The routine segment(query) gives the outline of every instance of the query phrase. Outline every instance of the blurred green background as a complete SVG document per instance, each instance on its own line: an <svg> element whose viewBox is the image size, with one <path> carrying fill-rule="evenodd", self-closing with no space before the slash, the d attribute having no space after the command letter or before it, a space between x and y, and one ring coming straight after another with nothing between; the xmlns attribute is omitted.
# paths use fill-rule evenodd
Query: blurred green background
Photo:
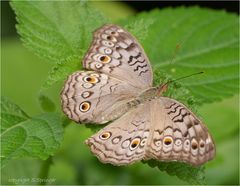
<svg viewBox="0 0 240 186"><path fill-rule="evenodd" d="M52 159L53 163L50 168L49 173L49 179L53 179L52 184L152 184L187 184L177 178L160 171L156 168L151 168L145 164L139 163L126 167L114 167L110 165L101 164L95 157L91 155L89 150L82 142L93 133L84 126L78 125L72 123L65 128L63 144L59 150ZM30 115L35 115L43 112L41 109L37 99L40 87L44 82L51 65L35 56L23 46L15 30L15 17L7 2L1 2L1 25L2 23L1 42L1 94L8 97ZM199 110L199 114L204 120L212 134L217 146L217 158L206 165L206 184L228 184L239 185L239 124L239 96L234 97L215 103L202 106ZM23 178L37 178L43 161L29 158L24 158L11 161L1 172L2 180L2 184L13 184L13 179ZM136 13L137 11L134 6L119 2L93 2L94 6L100 9L107 15L114 19L122 18ZM62 84L57 84L50 89L46 93L57 105L60 109L60 99L59 94ZM15 184L33 184L33 183L21 179L15 180ZM22 180L24 183L19 182Z"/></svg>

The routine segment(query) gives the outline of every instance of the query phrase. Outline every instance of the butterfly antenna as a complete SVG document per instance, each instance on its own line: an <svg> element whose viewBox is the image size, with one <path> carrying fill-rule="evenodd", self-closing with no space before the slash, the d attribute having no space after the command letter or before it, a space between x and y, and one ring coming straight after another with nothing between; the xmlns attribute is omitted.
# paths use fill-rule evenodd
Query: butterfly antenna
<svg viewBox="0 0 240 186"><path fill-rule="evenodd" d="M169 81L164 84L168 84L179 80L187 78L193 76L205 73L202 71L200 72L195 73L185 76L172 80Z"/></svg>
<svg viewBox="0 0 240 186"><path fill-rule="evenodd" d="M160 86L158 89L157 95L159 96L163 94L162 93L166 92L169 84L174 82L180 80L193 76L205 73L202 71L200 72L195 73L185 76L172 80L170 80L165 83L161 85Z"/></svg>

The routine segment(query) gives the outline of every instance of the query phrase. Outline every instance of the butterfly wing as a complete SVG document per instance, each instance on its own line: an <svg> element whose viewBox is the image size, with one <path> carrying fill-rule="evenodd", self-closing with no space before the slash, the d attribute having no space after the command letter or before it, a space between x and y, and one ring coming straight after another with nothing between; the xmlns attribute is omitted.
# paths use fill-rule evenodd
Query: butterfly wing
<svg viewBox="0 0 240 186"><path fill-rule="evenodd" d="M155 159L161 161L182 161L197 166L202 164L214 158L215 154L215 147L212 139L207 129L201 121L190 111L182 104L169 98L162 98L149 101L137 106L137 108L132 109L120 118L116 120L111 124L107 126L94 135L89 138L86 142L90 147L93 154L97 156L100 161L104 163L110 163L114 165L127 165L143 159Z"/></svg>
<svg viewBox="0 0 240 186"><path fill-rule="evenodd" d="M150 104L139 104L136 108L132 109L120 118L116 120L86 140L86 144L90 147L92 153L97 156L100 161L104 163L110 163L117 166L130 164L143 159L145 155L146 146L148 137L150 130L150 112L145 112L150 110Z"/></svg>
<svg viewBox="0 0 240 186"><path fill-rule="evenodd" d="M147 159L154 159L166 161L180 161L188 163L193 165L198 166L214 158L215 154L215 146L213 141L206 127L187 107L180 103L175 100L166 97L162 97L153 101L151 115L152 122L151 138L148 142L147 155Z"/></svg>
<svg viewBox="0 0 240 186"><path fill-rule="evenodd" d="M129 105L126 103L131 100L138 94L140 90L132 86L127 83L105 74L91 71L78 71L69 76L62 90L61 96L62 108L65 114L71 119L77 122L94 123L104 123L108 121L112 120L120 116L124 113L129 109Z"/></svg>
<svg viewBox="0 0 240 186"><path fill-rule="evenodd" d="M151 66L147 57L144 51L140 45L134 37L129 33L120 27L116 25L105 25L95 31L93 41L86 55L83 60L83 65L86 69L90 69L95 71L99 71L117 78L118 79L128 82L133 86L139 87L142 89L148 88L152 86L152 71Z"/></svg>

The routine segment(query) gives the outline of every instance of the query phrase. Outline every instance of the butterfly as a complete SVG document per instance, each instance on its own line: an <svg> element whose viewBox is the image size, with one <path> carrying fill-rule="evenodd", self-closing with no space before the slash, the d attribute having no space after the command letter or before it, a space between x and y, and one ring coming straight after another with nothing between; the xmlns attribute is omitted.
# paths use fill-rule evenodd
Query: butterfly
<svg viewBox="0 0 240 186"><path fill-rule="evenodd" d="M83 67L90 71L78 71L69 76L65 83L61 93L61 99L63 112L72 120L79 123L89 123L102 124L112 121L114 121L89 138L85 142L90 148L92 153L103 163L109 163L115 165L127 165L142 160L146 160L153 159L161 161L178 161L187 163L197 167L214 158L215 154L215 146L212 138L208 131L207 127L183 104L173 99L167 97L163 97L162 94L166 86L153 87L153 74L151 65L143 49L136 39L128 32L117 25L107 24L96 30L93 35L93 40L89 49L82 62Z"/></svg>

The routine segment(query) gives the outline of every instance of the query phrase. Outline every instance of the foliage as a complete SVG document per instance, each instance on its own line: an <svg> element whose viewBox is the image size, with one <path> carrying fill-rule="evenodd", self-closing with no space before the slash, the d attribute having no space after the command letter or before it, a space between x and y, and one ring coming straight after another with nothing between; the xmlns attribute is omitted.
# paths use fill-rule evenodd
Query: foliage
<svg viewBox="0 0 240 186"><path fill-rule="evenodd" d="M79 70L81 69L80 62L79 64L80 59L78 56L74 55L69 57L64 60L59 60L49 73L47 80L46 80L41 89L43 91L46 89L50 88L56 82L64 79L73 72L77 70L75 69Z"/></svg>
<svg viewBox="0 0 240 186"><path fill-rule="evenodd" d="M195 72L204 71L204 75L183 80L182 83L174 83L168 95L182 100L195 109L196 103L201 104L212 102L228 97L237 93L239 87L238 78L238 33L236 28L238 24L237 16L222 12L203 9L197 7L187 8L182 7L175 9L155 10L122 20L117 21L135 36L143 46L153 66L155 72L154 77L155 85L167 80L184 76ZM48 89L56 82L63 82L66 76L77 70L82 69L80 62L90 44L93 31L103 24L108 22L107 18L84 1L59 2L53 1L49 2L41 1L12 1L11 5L17 16L17 29L25 46L41 57L54 65L42 87L39 99L42 109L47 112L54 112L56 108L55 104L46 96L42 92ZM1 157L3 166L11 159L24 156L38 157L44 160L58 149L63 137L62 122L59 116L54 113L45 113L35 117L30 117L21 110L18 106L3 98L1 115L2 123L1 139L2 151ZM170 175L176 175L181 179L192 184L204 184L204 178L203 167L196 168L180 163L159 163L151 161L147 163L152 167L158 167L161 171L165 171ZM65 126L70 120L64 119ZM178 52L174 52L175 47Z"/></svg>
<svg viewBox="0 0 240 186"><path fill-rule="evenodd" d="M176 78L203 71L205 74L182 80L182 83L198 101L199 104L208 103L227 97L231 96L238 92L239 85L238 80L238 71L239 67L238 58L239 43L238 34L238 19L236 15L229 14L223 11L213 11L196 7L188 8L183 7L176 9L169 8L161 11L157 9L148 13L143 13L134 18L125 22L130 25L141 20L148 20L154 18L153 24L148 27L148 33L145 38L141 42L151 62L156 70L161 70L173 77ZM141 24L137 26L141 29ZM155 76L155 79L159 78Z"/></svg>
<svg viewBox="0 0 240 186"><path fill-rule="evenodd" d="M39 102L42 109L47 112L54 112L56 109L56 107L53 101L45 95L40 93L39 97L37 98L39 98Z"/></svg>
<svg viewBox="0 0 240 186"><path fill-rule="evenodd" d="M175 9L155 10L149 13L142 13L133 18L119 22L125 23L126 27L138 38L144 47L155 69L161 69L168 73L173 77L179 77L196 72L205 71L204 75L197 77L187 79L183 83L199 101L200 103L211 102L233 95L238 91L238 39L238 21L236 16L222 12L211 11L195 7L190 9L182 8ZM89 46L92 35L92 31L101 25L107 22L105 18L95 11L91 9L87 5L80 2L69 2L57 3L58 8L53 10L54 2L46 4L46 2L32 3L34 2L14 2L14 9L18 17L19 23L17 27L24 43L28 47L40 56L50 60L51 62L58 61L66 61L56 65L52 70L46 83L49 86L56 81L64 79L66 72L59 78L58 68L64 64L71 64L60 69L69 69L68 72L78 70L80 66L72 65L77 63L70 57L74 55L81 59ZM173 51L177 44L180 48L177 54L173 56ZM171 56L175 57L174 62L171 63ZM41 51L38 47L46 49ZM44 6L49 8L40 8ZM91 16L86 18L87 14ZM61 14L61 18L57 17ZM32 20L31 22L25 20Z"/></svg>
<svg viewBox="0 0 240 186"><path fill-rule="evenodd" d="M22 2L14 1L11 4L17 16L18 23L17 28L18 33L22 36L23 44L39 56L45 58L51 62L55 62L73 55L79 55L80 51L88 47L91 37L90 33L96 28L102 25L106 20L99 12L95 11L84 2L76 1L57 3L53 1L49 2L38 1L40 2L26 1Z"/></svg>
<svg viewBox="0 0 240 186"><path fill-rule="evenodd" d="M204 167L199 167L197 168L193 167L190 165L180 162L163 162L159 163L155 161L157 160L151 160L149 161L143 162L146 163L151 167L156 167L160 170L162 171L166 171L169 175L175 175L181 179L186 181L190 183L191 184L197 185L198 184L205 184L204 173Z"/></svg>
<svg viewBox="0 0 240 186"><path fill-rule="evenodd" d="M1 143L1 167L5 166L8 161L12 159L25 156L36 157L43 159L46 159L48 156L53 154L59 147L62 141L63 137L63 133L61 121L57 114L45 113L35 117L30 118L29 116L16 105L7 99L2 96L1 103L1 137L0 135Z"/></svg>

